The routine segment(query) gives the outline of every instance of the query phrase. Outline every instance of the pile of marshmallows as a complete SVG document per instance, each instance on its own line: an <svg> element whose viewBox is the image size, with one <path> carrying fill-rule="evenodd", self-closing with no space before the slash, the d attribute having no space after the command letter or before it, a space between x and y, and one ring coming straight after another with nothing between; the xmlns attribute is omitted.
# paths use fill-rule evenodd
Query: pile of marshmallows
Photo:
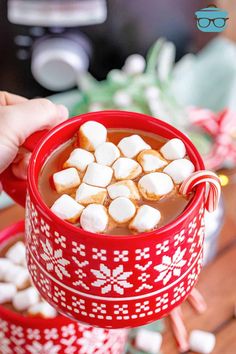
<svg viewBox="0 0 236 354"><path fill-rule="evenodd" d="M79 148L74 149L64 165L64 169L54 174L53 179L56 191L62 195L53 205L51 209L57 216L72 223L80 222L82 229L95 233L102 233L106 231L110 220L118 225L129 223L129 229L135 232L144 232L153 230L158 224L161 218L160 212L156 209L147 205L137 206L136 202L140 200L156 201L175 191L177 186L194 172L194 166L190 160L186 158L186 149L184 144L179 138L170 140L158 151L154 150L138 135L133 135L122 139L117 146L111 142L107 142L107 129L100 123L93 121L88 121L80 127L78 134ZM108 197L111 201L107 209L104 204Z"/></svg>
<svg viewBox="0 0 236 354"><path fill-rule="evenodd" d="M31 316L39 316L45 318L53 318L57 316L56 310L47 303L41 299L39 294L36 289L32 286L29 273L26 266L26 251L24 243L19 241L9 248L4 258L0 258L0 304L4 304L11 303L14 309L17 311L25 313Z"/></svg>

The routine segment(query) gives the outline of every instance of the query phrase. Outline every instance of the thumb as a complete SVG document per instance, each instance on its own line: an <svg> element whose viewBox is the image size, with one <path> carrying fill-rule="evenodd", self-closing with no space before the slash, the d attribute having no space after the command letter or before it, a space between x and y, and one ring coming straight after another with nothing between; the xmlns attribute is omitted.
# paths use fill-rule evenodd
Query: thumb
<svg viewBox="0 0 236 354"><path fill-rule="evenodd" d="M23 103L12 106L7 107L11 112L12 117L14 122L13 133L18 140L14 142L19 146L22 145L27 138L35 132L39 130L48 129L58 124L67 119L69 114L67 108L62 105L55 105L50 101L46 99L35 99Z"/></svg>

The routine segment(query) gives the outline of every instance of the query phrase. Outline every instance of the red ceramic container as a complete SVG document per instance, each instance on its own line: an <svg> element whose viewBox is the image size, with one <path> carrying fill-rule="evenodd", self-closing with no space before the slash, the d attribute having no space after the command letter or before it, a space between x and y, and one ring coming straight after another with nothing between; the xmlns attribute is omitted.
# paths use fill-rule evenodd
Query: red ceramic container
<svg viewBox="0 0 236 354"><path fill-rule="evenodd" d="M157 134L168 139L178 137L185 143L189 157L195 166L196 170L204 170L204 164L197 150L186 136L175 128L160 120L141 114L117 111L106 111L81 115L61 124L52 130L37 144L30 162L28 173L26 212L26 232L28 252L28 267L35 285L42 296L60 312L83 323L104 328L123 328L140 326L156 320L166 315L175 307L181 304L190 292L196 281L202 265L202 253L204 234L204 204L205 186L201 185L197 187L195 195L183 213L171 223L155 231L134 236L113 236L93 234L82 230L56 217L45 204L41 198L37 186L39 173L47 157L60 145L72 137L83 123L89 120L94 120L103 124L108 128L125 128L150 132ZM17 183L12 181L9 175L2 181L8 192L12 183L12 195L17 192Z"/></svg>
<svg viewBox="0 0 236 354"><path fill-rule="evenodd" d="M70 354L74 353L79 354L123 354L127 336L127 331L123 330L107 330L85 326L79 323L65 317L59 316L53 319L47 319L28 317L24 316L0 306L0 353L7 354ZM0 248L9 241L14 239L18 234L24 232L24 222L22 221L4 230L0 234Z"/></svg>

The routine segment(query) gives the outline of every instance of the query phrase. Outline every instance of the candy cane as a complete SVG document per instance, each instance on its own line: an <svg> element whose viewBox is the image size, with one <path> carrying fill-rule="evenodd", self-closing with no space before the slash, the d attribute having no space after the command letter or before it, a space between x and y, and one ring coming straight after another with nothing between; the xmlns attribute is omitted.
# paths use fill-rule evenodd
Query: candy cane
<svg viewBox="0 0 236 354"><path fill-rule="evenodd" d="M197 313L201 314L205 312L207 308L207 305L201 293L195 288L193 288L188 297L188 299L189 303L190 303Z"/></svg>
<svg viewBox="0 0 236 354"><path fill-rule="evenodd" d="M206 189L206 209L210 212L211 212L215 211L218 205L220 197L221 191L221 186L219 177L214 173L210 171L202 170L203 171L199 171L195 172L185 180L182 184L180 188L180 193L184 195L186 195L190 194L193 190L193 188L200 184L204 183L208 183L208 185Z"/></svg>
<svg viewBox="0 0 236 354"><path fill-rule="evenodd" d="M182 311L180 307L178 307L171 311L170 315L170 319L171 325L173 332L175 338L178 344L180 352L184 352L189 350L188 335L183 319L183 316Z"/></svg>

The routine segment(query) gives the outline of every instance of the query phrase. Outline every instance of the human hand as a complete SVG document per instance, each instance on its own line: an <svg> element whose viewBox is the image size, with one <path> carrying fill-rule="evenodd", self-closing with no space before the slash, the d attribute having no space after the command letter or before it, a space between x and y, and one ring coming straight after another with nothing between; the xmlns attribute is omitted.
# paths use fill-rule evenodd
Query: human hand
<svg viewBox="0 0 236 354"><path fill-rule="evenodd" d="M5 92L0 92L0 175L14 160L13 173L18 177L25 178L26 166L29 160L30 154L21 151L19 155L19 148L30 135L37 131L47 129L60 123L68 118L68 111L66 107L61 105L56 105L46 99L38 99L28 100L22 97Z"/></svg>

